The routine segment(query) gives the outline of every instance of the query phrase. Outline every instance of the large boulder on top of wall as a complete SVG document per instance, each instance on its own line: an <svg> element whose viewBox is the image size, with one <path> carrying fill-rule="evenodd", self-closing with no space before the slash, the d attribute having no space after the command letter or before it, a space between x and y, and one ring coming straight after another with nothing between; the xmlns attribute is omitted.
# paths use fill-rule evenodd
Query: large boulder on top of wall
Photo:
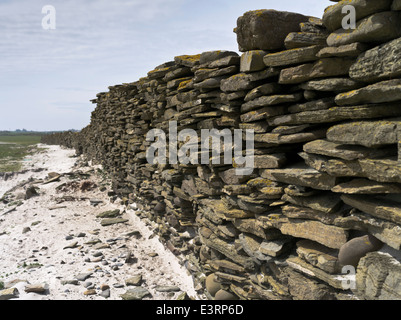
<svg viewBox="0 0 401 320"><path fill-rule="evenodd" d="M233 30L237 35L239 50L243 52L253 50L276 50L284 48L284 41L288 34L292 32L300 32L300 23L308 21L309 17L299 14L290 12L271 10L256 10L247 12L237 20L237 28Z"/></svg>

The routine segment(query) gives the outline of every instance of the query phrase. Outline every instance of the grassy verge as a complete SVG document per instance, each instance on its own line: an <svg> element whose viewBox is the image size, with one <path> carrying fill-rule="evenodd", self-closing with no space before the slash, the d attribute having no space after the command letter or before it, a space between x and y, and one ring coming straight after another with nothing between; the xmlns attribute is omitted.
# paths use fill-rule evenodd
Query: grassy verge
<svg viewBox="0 0 401 320"><path fill-rule="evenodd" d="M0 135L0 172L8 172L17 171L21 170L22 165L22 161L25 157L30 155L35 151L33 146L39 143L41 136L39 135L17 135Z"/></svg>

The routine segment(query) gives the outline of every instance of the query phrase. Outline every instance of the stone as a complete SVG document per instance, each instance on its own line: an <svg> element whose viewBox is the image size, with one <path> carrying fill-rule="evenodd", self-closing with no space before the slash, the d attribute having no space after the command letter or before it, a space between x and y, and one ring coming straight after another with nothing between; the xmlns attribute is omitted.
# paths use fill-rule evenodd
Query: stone
<svg viewBox="0 0 401 320"><path fill-rule="evenodd" d="M339 251L338 259L340 266L352 266L357 268L360 259L370 252L378 251L383 247L383 243L373 236L371 235L365 235L365 236L354 238L342 246Z"/></svg>
<svg viewBox="0 0 401 320"><path fill-rule="evenodd" d="M228 300L239 300L238 296L228 291L221 289L216 293L215 298L215 300L221 300L219 301Z"/></svg>
<svg viewBox="0 0 401 320"><path fill-rule="evenodd" d="M336 296L333 289L320 281L315 280L308 275L304 275L290 267L285 268L285 273L288 284L288 290L294 300L311 301L336 300Z"/></svg>
<svg viewBox="0 0 401 320"><path fill-rule="evenodd" d="M0 300L6 300L15 299L19 297L19 292L17 288L7 288L9 289L0 290Z"/></svg>
<svg viewBox="0 0 401 320"><path fill-rule="evenodd" d="M267 96L262 96L255 99L247 102L242 105L241 108L241 112L244 113L261 107L270 106L286 103L292 103L300 101L303 97L301 93L296 93L294 94L273 95Z"/></svg>
<svg viewBox="0 0 401 320"><path fill-rule="evenodd" d="M349 44L357 42L368 43L383 43L392 40L401 36L400 23L401 13L396 11L385 11L387 12L376 13L364 19L357 22L356 29L339 29L330 34L326 41L329 46L337 46Z"/></svg>
<svg viewBox="0 0 401 320"><path fill-rule="evenodd" d="M342 183L334 187L332 191L336 193L353 194L392 194L401 193L401 188L398 184L382 183L377 182L366 179L355 179L348 182Z"/></svg>
<svg viewBox="0 0 401 320"><path fill-rule="evenodd" d="M353 0L349 1L345 0L341 0L336 4L327 8L324 13L322 19L324 25L329 31L334 31L342 27L342 22L345 16L345 15L342 11L344 6L348 5L352 5L355 9L356 17L355 16L356 22L368 16L382 11L389 11L393 0L374 1L364 0Z"/></svg>
<svg viewBox="0 0 401 320"><path fill-rule="evenodd" d="M85 293L83 293L85 296L96 295L97 293L98 292L94 289L89 289L83 292Z"/></svg>
<svg viewBox="0 0 401 320"><path fill-rule="evenodd" d="M399 122L383 121L364 121L362 122L355 122L338 125L331 127L327 132L327 139L332 142L353 145L359 145L371 148L375 148L398 143L397 128Z"/></svg>
<svg viewBox="0 0 401 320"><path fill-rule="evenodd" d="M357 61L352 65L349 71L349 74L351 78L358 81L371 82L393 78L401 77L401 62L399 58L401 54L401 38L399 38L376 47L367 51L359 56Z"/></svg>
<svg viewBox="0 0 401 320"><path fill-rule="evenodd" d="M392 248L399 250L401 249L401 230L398 225L388 221L377 218L365 213L361 212L357 210L353 210L349 216L341 217L337 217L334 222L336 226L370 233L372 235Z"/></svg>
<svg viewBox="0 0 401 320"><path fill-rule="evenodd" d="M24 199L27 200L31 198L39 195L37 191L37 188L34 186L29 186L26 191L25 194L25 195Z"/></svg>
<svg viewBox="0 0 401 320"><path fill-rule="evenodd" d="M288 114L267 119L269 126L289 125L310 124L332 123L342 121L372 119L378 118L395 117L401 116L401 110L398 105L398 103L391 103L387 104L376 104L347 107L335 107L323 110L305 111L292 114Z"/></svg>
<svg viewBox="0 0 401 320"><path fill-rule="evenodd" d="M369 196L355 195L348 195L344 194L340 197L345 203L349 205L373 216L382 219L390 221L397 224L401 224L401 203L390 200L383 199L373 198Z"/></svg>
<svg viewBox="0 0 401 320"><path fill-rule="evenodd" d="M332 214L339 210L342 204L341 200L339 195L329 192L331 193L326 193L314 195L306 197L300 196L291 196L287 194L283 195L283 200L296 205L309 208L318 211L328 214Z"/></svg>
<svg viewBox="0 0 401 320"><path fill-rule="evenodd" d="M256 10L247 12L237 20L237 28L234 30L237 35L237 40L239 47L239 51L243 52L253 50L275 50L283 48L285 39L290 32L296 32L300 31L300 22L308 22L308 17L295 13L271 10Z"/></svg>
<svg viewBox="0 0 401 320"><path fill-rule="evenodd" d="M401 10L401 1L399 0L393 0L392 6L391 9L394 10Z"/></svg>
<svg viewBox="0 0 401 320"><path fill-rule="evenodd" d="M287 36L284 41L285 47L290 50L293 49L318 45L323 46L327 45L326 43L327 35L323 33L305 32L292 32L287 35Z"/></svg>
<svg viewBox="0 0 401 320"><path fill-rule="evenodd" d="M261 134L257 134L254 136L255 142L262 142L281 145L284 144L290 144L306 142L325 137L326 133L326 129L319 129L313 131L307 132L303 132L291 134L269 133Z"/></svg>
<svg viewBox="0 0 401 320"><path fill-rule="evenodd" d="M90 277L92 276L93 272L87 272L89 273L84 273L78 274L75 278L79 281L84 281Z"/></svg>
<svg viewBox="0 0 401 320"><path fill-rule="evenodd" d="M401 80L399 79L384 81L355 90L338 94L335 98L336 104L341 106L348 105L356 105L368 103L379 103L397 101L401 100Z"/></svg>
<svg viewBox="0 0 401 320"><path fill-rule="evenodd" d="M324 99L315 100L299 104L294 105L289 107L288 110L291 113L297 113L306 111L323 110L328 109L335 106L335 104L334 99L330 98L322 98Z"/></svg>
<svg viewBox="0 0 401 320"><path fill-rule="evenodd" d="M364 176L372 180L380 182L390 182L401 183L401 167L398 162L399 161L388 159L364 159L359 161L359 165Z"/></svg>
<svg viewBox="0 0 401 320"><path fill-rule="evenodd" d="M318 221L313 221L293 219L289 219L289 222L281 224L279 228L282 233L288 235L295 237L312 240L317 242L329 248L338 249L347 242L348 236L348 231L342 228L335 226L327 225L322 223Z"/></svg>
<svg viewBox="0 0 401 320"><path fill-rule="evenodd" d="M120 215L120 210L118 209L114 209L116 210L111 210L100 213L95 217L99 218L114 218Z"/></svg>
<svg viewBox="0 0 401 320"><path fill-rule="evenodd" d="M217 50L215 51L211 51L203 52L200 56L200 57L199 61L200 65L204 65L208 63L216 61L230 56L234 56L235 57L239 55L236 52L223 50Z"/></svg>
<svg viewBox="0 0 401 320"><path fill-rule="evenodd" d="M271 67L275 67L293 65L308 62L314 61L318 59L316 55L322 48L322 46L318 46L314 45L315 46L310 46L302 48L298 48L289 50L282 51L275 53L271 53L264 56L263 61L266 66Z"/></svg>
<svg viewBox="0 0 401 320"><path fill-rule="evenodd" d="M285 169L280 169L264 170L261 174L262 177L275 181L303 186L321 190L331 190L337 183L337 179L333 177L326 174L323 174L311 168L287 168Z"/></svg>
<svg viewBox="0 0 401 320"><path fill-rule="evenodd" d="M281 86L276 83L268 83L257 87L248 92L245 97L244 100L246 102L253 100L262 96L266 96L271 95L277 93L281 90Z"/></svg>
<svg viewBox="0 0 401 320"><path fill-rule="evenodd" d="M268 52L261 50L253 50L251 51L247 51L242 54L240 64L240 72L251 72L260 71L266 68L266 67L263 61L263 58Z"/></svg>
<svg viewBox="0 0 401 320"><path fill-rule="evenodd" d="M214 249L220 252L229 258L234 262L239 264L246 268L246 269L253 270L255 267L254 261L248 256L242 255L236 252L234 245L234 243L230 243L223 240L219 238L211 232L207 232L207 228L203 227L200 231L200 236L203 243L209 247Z"/></svg>
<svg viewBox="0 0 401 320"><path fill-rule="evenodd" d="M317 58L341 57L357 57L361 54L369 49L369 46L366 44L358 42L355 42L350 44L338 46L339 47L326 47L321 49L316 55Z"/></svg>
<svg viewBox="0 0 401 320"><path fill-rule="evenodd" d="M177 292L182 290L177 286L161 286L159 285L154 288L154 289L159 292Z"/></svg>
<svg viewBox="0 0 401 320"><path fill-rule="evenodd" d="M206 283L205 281L206 289L211 296L214 297L218 291L222 288L220 283L215 281L215 275L212 273L206 277Z"/></svg>
<svg viewBox="0 0 401 320"><path fill-rule="evenodd" d="M120 218L106 218L102 220L101 223L102 226L107 226L116 224L125 223L129 221L128 219Z"/></svg>
<svg viewBox="0 0 401 320"><path fill-rule="evenodd" d="M297 252L298 256L310 264L330 274L334 274L338 273L339 269L338 264L338 257L337 259L338 252L337 250L326 247L316 242L309 240L301 240L296 243L297 247Z"/></svg>
<svg viewBox="0 0 401 320"><path fill-rule="evenodd" d="M106 290L102 290L100 294L99 292L99 296L103 297L104 298L109 298L111 294L111 293L110 289L104 289Z"/></svg>
<svg viewBox="0 0 401 320"><path fill-rule="evenodd" d="M385 149L372 149L364 146L356 145L342 144L326 140L315 140L307 143L303 146L303 150L308 153L311 153L330 157L334 157L350 161L355 160L367 158L376 158L381 156L385 156L391 154L391 150Z"/></svg>
<svg viewBox="0 0 401 320"><path fill-rule="evenodd" d="M48 285L46 284L30 284L25 286L24 291L27 293L31 293L44 294L48 289Z"/></svg>
<svg viewBox="0 0 401 320"><path fill-rule="evenodd" d="M283 166L286 163L287 159L285 155L286 154L272 154L270 155L255 155L254 158L254 168L259 168L257 169L264 168L262 169L269 168L279 168Z"/></svg>
<svg viewBox="0 0 401 320"><path fill-rule="evenodd" d="M149 296L151 296L151 294L146 288L142 287L135 287L137 288L127 290L124 294L120 295L120 297L124 300L141 300L146 297Z"/></svg>
<svg viewBox="0 0 401 320"><path fill-rule="evenodd" d="M401 263L389 254L378 252L367 253L367 255L361 259L358 265L356 276L356 281L357 293L362 299L371 300L401 300L401 285L399 280L401 271Z"/></svg>
<svg viewBox="0 0 401 320"><path fill-rule="evenodd" d="M322 270L313 266L305 261L298 257L293 257L295 258L290 258L286 260L289 266L298 271L308 276L313 278L318 279L326 283L330 286L336 289L341 290L346 290L343 285L344 278L339 275L335 275L329 274Z"/></svg>
<svg viewBox="0 0 401 320"><path fill-rule="evenodd" d="M191 67L198 65L200 60L200 54L196 55L188 55L176 56L174 59L176 63L184 66Z"/></svg>
<svg viewBox="0 0 401 320"><path fill-rule="evenodd" d="M324 78L338 76L347 75L350 69L354 62L354 59L344 58L324 58L312 63L304 64L297 66L281 70L279 81L279 84L296 84L308 81L313 79L320 78Z"/></svg>
<svg viewBox="0 0 401 320"><path fill-rule="evenodd" d="M255 82L276 76L280 73L279 69L270 67L265 70L249 73L239 73L221 81L220 89L224 92L234 92L244 90L248 90L253 89L256 85L254 84Z"/></svg>
<svg viewBox="0 0 401 320"><path fill-rule="evenodd" d="M351 79L347 78L331 78L327 79L312 80L300 85L301 88L305 90L326 91L341 92L356 89L362 87L361 83Z"/></svg>
<svg viewBox="0 0 401 320"><path fill-rule="evenodd" d="M132 277L129 277L131 278L125 280L125 284L128 286L140 286L143 280L142 275L136 275Z"/></svg>

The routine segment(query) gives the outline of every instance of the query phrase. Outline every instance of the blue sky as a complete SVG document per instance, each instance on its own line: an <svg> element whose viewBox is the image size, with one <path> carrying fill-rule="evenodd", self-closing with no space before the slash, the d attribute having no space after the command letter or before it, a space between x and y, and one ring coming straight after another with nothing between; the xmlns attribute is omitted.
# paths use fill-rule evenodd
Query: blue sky
<svg viewBox="0 0 401 320"><path fill-rule="evenodd" d="M201 0L22 0L0 0L0 130L12 130L24 128L28 130L54 130L81 129L90 123L90 115L95 106L88 101L95 98L97 93L108 90L108 86L135 81L144 76L157 65L173 60L174 56L186 54L195 54L211 50L227 50L238 51L236 36L233 32L237 18L247 11L259 9L272 9L302 13L306 15L321 17L325 8L333 3L328 0L263 0ZM42 29L42 8L46 5L52 5L56 10L56 30L46 30Z"/></svg>

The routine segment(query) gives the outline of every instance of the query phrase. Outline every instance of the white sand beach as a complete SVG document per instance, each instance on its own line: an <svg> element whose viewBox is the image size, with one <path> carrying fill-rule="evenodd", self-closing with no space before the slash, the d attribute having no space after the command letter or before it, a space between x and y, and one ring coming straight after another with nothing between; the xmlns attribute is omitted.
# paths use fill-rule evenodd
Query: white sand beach
<svg viewBox="0 0 401 320"><path fill-rule="evenodd" d="M75 151L55 146L40 145L44 150L25 161L23 173L0 177L0 198L5 196L0 204L0 282L4 282L5 288L16 288L14 299L27 300L93 300L97 299L122 300L121 295L130 290L140 288L145 294L144 299L162 300L176 299L185 292L191 297L198 299L191 277L183 264L183 258L177 257L164 247L152 230L152 223L138 217L135 205L128 209L116 198L113 204L108 193L110 189L104 177L96 173L99 166L88 166L79 157L74 157ZM103 219L96 217L99 213L120 209L120 215L116 218L124 218L127 222L104 226L100 225ZM33 186L38 194L26 200L26 190ZM48 183L50 177L56 177L55 181Z"/></svg>

